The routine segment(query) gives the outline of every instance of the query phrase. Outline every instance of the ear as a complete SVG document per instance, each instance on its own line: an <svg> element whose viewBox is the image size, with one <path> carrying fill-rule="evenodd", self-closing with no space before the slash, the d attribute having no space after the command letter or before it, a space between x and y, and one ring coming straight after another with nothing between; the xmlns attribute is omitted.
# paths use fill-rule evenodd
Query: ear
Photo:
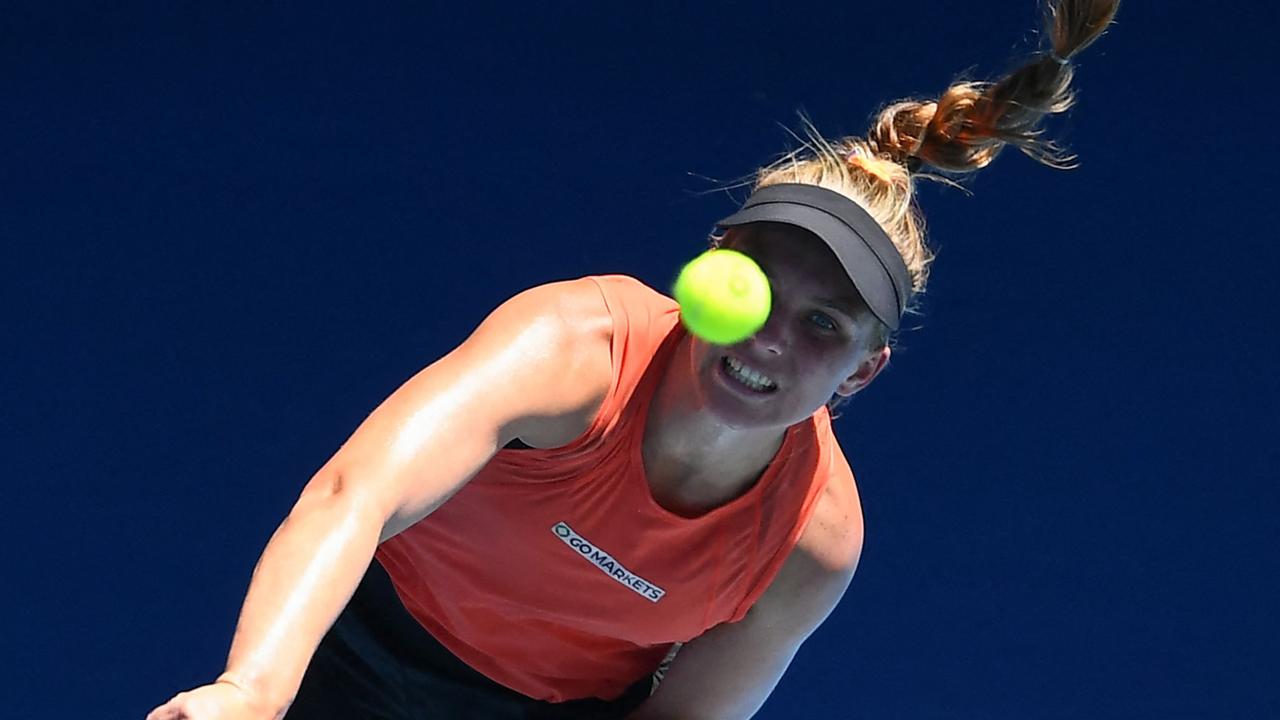
<svg viewBox="0 0 1280 720"><path fill-rule="evenodd" d="M845 397L851 396L863 389L881 372L888 363L891 355L891 348L886 344L878 351L865 358L852 375L840 384L835 392L839 395Z"/></svg>

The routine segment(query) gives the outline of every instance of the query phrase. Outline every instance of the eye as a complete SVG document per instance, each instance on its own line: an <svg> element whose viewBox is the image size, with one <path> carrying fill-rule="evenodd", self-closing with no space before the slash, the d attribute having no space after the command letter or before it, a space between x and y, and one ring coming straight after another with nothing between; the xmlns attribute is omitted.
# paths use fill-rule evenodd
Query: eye
<svg viewBox="0 0 1280 720"><path fill-rule="evenodd" d="M838 329L836 322L826 314L814 311L809 317L812 319L815 318L819 319L814 324L828 331L834 331Z"/></svg>

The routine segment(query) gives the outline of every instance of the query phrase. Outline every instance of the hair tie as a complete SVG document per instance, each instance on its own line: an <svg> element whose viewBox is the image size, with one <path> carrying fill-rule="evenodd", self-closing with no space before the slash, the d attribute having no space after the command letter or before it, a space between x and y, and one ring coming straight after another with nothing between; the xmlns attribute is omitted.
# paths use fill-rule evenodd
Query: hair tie
<svg viewBox="0 0 1280 720"><path fill-rule="evenodd" d="M889 183L893 182L893 175L888 166L900 164L869 153L859 146L855 146L844 157L846 165L855 166L884 182Z"/></svg>
<svg viewBox="0 0 1280 720"><path fill-rule="evenodd" d="M1048 52L1048 57L1050 58L1059 64L1064 66L1070 63L1069 59L1061 57L1057 54L1056 50Z"/></svg>

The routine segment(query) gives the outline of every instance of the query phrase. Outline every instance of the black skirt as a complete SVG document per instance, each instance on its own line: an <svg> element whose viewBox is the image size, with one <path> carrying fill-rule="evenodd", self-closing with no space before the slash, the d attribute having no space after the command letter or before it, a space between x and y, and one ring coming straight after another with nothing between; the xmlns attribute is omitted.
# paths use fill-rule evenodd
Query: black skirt
<svg viewBox="0 0 1280 720"><path fill-rule="evenodd" d="M595 698L554 703L532 699L495 682L471 668L438 643L403 607L384 568L374 559L351 600L322 641L305 674L296 698L284 720L486 720L490 719L601 720L625 717L649 696L653 683L651 675L638 680L618 700L604 701Z"/></svg>

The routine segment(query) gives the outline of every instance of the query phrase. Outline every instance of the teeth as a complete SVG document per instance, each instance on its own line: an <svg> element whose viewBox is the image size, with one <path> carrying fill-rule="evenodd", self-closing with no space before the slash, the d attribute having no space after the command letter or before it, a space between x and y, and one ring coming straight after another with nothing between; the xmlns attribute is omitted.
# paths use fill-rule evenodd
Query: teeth
<svg viewBox="0 0 1280 720"><path fill-rule="evenodd" d="M732 376L758 390L767 390L776 387L774 381L762 374L741 364L733 358L729 357L726 360Z"/></svg>

